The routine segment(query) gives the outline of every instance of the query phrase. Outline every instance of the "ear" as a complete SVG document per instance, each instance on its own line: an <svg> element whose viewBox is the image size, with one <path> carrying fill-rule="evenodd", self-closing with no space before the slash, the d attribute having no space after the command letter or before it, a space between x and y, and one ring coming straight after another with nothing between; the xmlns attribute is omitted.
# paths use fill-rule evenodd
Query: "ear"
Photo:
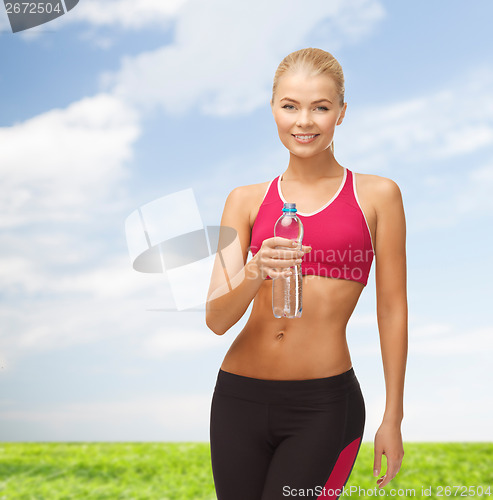
<svg viewBox="0 0 493 500"><path fill-rule="evenodd" d="M340 113L338 120L336 124L336 125L340 125L342 122L345 116L345 114L347 107L347 102L345 102Z"/></svg>

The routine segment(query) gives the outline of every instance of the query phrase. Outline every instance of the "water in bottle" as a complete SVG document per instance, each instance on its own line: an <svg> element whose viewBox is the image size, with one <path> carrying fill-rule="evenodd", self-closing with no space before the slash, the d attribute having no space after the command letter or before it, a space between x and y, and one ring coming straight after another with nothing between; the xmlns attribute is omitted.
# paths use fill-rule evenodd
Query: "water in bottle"
<svg viewBox="0 0 493 500"><path fill-rule="evenodd" d="M292 274L286 277L282 276L273 278L272 283L272 299L273 313L276 318L294 318L301 317L302 309L302 282L301 263L291 267ZM304 231L301 220L297 216L296 203L284 203L283 212L282 216L278 219L274 227L274 236L278 236L294 240L298 242L298 246L290 249L301 250Z"/></svg>

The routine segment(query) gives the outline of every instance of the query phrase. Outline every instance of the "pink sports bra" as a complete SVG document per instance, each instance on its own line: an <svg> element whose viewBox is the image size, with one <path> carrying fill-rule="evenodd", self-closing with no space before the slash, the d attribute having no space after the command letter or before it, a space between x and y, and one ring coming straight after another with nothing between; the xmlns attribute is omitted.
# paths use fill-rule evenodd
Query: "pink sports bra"
<svg viewBox="0 0 493 500"><path fill-rule="evenodd" d="M356 281L366 286L374 255L374 250L368 223L359 203L352 171L344 167L343 179L337 192L323 207L309 214L296 212L304 227L303 245L312 246L312 251L304 254L301 266L303 275L314 275ZM280 184L281 174L270 182L252 229L250 250L253 256L258 252L264 240L274 236L273 226L282 214L283 203L287 201L283 197Z"/></svg>

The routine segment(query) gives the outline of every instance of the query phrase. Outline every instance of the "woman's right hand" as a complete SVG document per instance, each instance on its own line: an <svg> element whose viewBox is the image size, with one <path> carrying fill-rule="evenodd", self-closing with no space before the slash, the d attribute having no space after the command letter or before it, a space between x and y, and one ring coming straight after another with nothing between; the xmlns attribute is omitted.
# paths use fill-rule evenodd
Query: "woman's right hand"
<svg viewBox="0 0 493 500"><path fill-rule="evenodd" d="M263 279L268 277L275 278L282 276L289 276L291 272L290 268L301 263L305 253L310 252L312 248L309 246L301 246L301 250L299 249L300 243L284 237L271 237L263 241L261 246L255 257L259 269Z"/></svg>

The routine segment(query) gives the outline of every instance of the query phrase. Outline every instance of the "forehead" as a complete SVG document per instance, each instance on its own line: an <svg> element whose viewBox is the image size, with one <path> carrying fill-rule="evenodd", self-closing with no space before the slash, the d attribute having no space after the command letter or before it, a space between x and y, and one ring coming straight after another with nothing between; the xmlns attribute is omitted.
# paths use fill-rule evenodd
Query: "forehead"
<svg viewBox="0 0 493 500"><path fill-rule="evenodd" d="M307 101L312 101L323 98L327 98L334 103L337 97L336 86L334 80L330 76L324 75L319 75L313 76L302 73L287 73L280 78L278 83L277 94L278 99L285 97L290 97L300 102Z"/></svg>

